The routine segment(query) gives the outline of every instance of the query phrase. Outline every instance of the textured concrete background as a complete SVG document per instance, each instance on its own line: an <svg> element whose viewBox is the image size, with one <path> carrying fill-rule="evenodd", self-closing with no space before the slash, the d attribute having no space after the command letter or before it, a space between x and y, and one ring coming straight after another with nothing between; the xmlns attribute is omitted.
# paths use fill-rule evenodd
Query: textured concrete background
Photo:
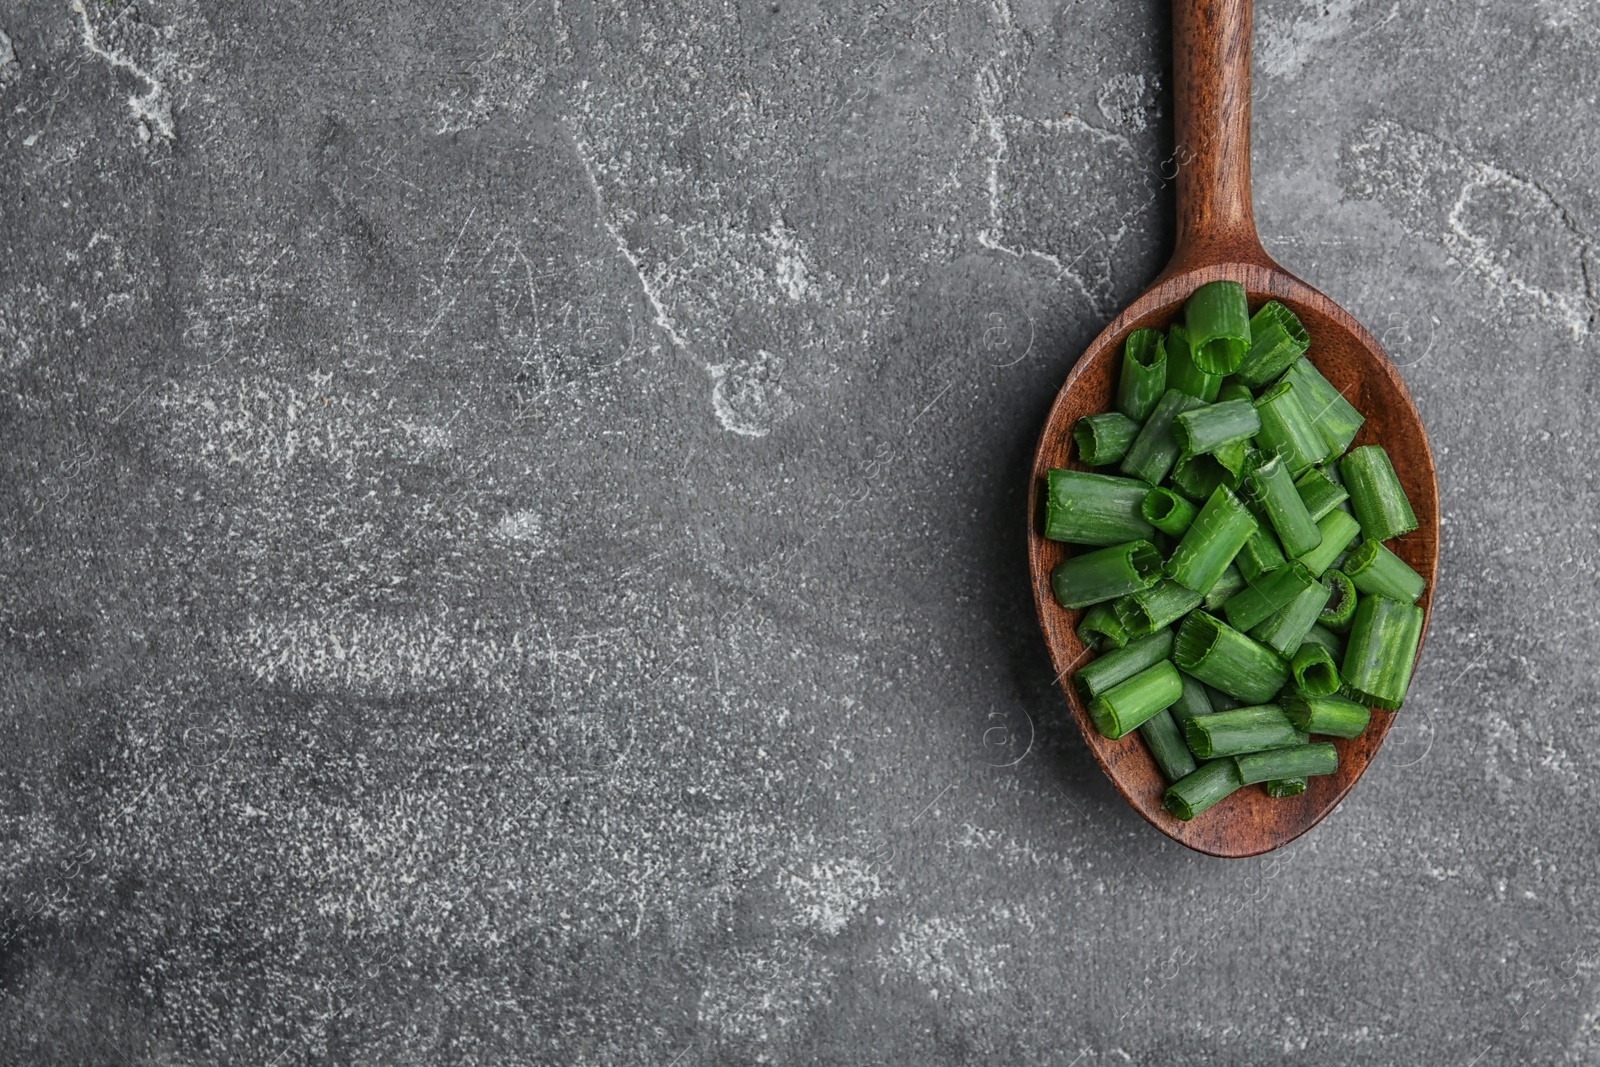
<svg viewBox="0 0 1600 1067"><path fill-rule="evenodd" d="M1257 10L1256 202L1268 249L1379 333L1403 369L1437 447L1445 522L1435 622L1408 709L1351 799L1317 831L1273 856L1230 864L1186 853L1120 803L1067 722L1032 616L1021 538L1025 470L1046 405L1083 344L1155 274L1171 240L1167 5L1056 0L908 3L247 3L13 0L0 8L0 844L0 1062L41 1064L1600 1063L1600 907L1593 794L1597 757L1596 251L1600 222L1600 6L1592 0L1478 3L1264 0Z"/></svg>

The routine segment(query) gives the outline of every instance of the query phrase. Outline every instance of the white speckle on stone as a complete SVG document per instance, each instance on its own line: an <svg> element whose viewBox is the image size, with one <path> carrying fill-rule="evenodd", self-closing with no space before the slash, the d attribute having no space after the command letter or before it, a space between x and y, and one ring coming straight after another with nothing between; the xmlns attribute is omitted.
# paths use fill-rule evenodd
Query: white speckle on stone
<svg viewBox="0 0 1600 1067"><path fill-rule="evenodd" d="M1139 73L1124 72L1114 76L1105 83L1097 97L1097 107L1106 120L1116 126L1139 132L1147 128L1157 111L1156 85Z"/></svg>
<svg viewBox="0 0 1600 1067"><path fill-rule="evenodd" d="M20 71L13 45L11 40L4 31L0 29L0 90L5 88L20 78Z"/></svg>
<svg viewBox="0 0 1600 1067"><path fill-rule="evenodd" d="M1448 142L1388 119L1368 123L1346 150L1347 186L1356 198L1381 200L1395 211L1402 226L1412 235L1439 241L1452 258L1491 289L1500 300L1528 303L1581 341L1600 302L1593 290L1590 240L1567 209L1542 186L1502 168L1470 157Z"/></svg>
<svg viewBox="0 0 1600 1067"><path fill-rule="evenodd" d="M775 270L776 280L780 288L791 301L798 303L812 297L813 287L806 264L806 251L794 231L787 228L780 222L775 222L764 239L775 256Z"/></svg>
<svg viewBox="0 0 1600 1067"><path fill-rule="evenodd" d="M172 110L172 99L166 85L149 70L135 62L122 52L102 46L83 0L73 0L71 7L81 21L81 37L86 50L115 68L128 71L146 83L148 90L144 93L131 96L128 102L136 120L147 131L152 128L156 134L169 141L177 139Z"/></svg>
<svg viewBox="0 0 1600 1067"><path fill-rule="evenodd" d="M505 540L532 543L542 551L543 546L539 544L543 536L543 527L539 516L531 510L521 510L504 516L495 526L495 536Z"/></svg>
<svg viewBox="0 0 1600 1067"><path fill-rule="evenodd" d="M784 393L782 381L782 359L767 351L759 349L752 359L706 366L712 378L712 406L717 419L724 429L741 436L762 437L796 410L796 404Z"/></svg>
<svg viewBox="0 0 1600 1067"><path fill-rule="evenodd" d="M1351 27L1353 13L1364 0L1302 0L1302 6L1309 9L1309 13L1299 18L1288 18L1266 14L1261 18L1259 60L1263 73L1278 77L1295 77L1322 45L1344 35Z"/></svg>
<svg viewBox="0 0 1600 1067"><path fill-rule="evenodd" d="M854 917L865 913L869 902L886 892L877 876L868 864L858 859L847 859L814 863L806 871L784 875L781 880L800 925L828 936L839 935Z"/></svg>

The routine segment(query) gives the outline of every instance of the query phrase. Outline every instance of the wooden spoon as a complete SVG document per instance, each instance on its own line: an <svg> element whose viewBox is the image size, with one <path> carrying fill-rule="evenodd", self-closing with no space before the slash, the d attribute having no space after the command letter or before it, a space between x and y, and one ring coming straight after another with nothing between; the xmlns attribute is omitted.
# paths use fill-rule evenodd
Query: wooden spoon
<svg viewBox="0 0 1600 1067"><path fill-rule="evenodd" d="M1166 783L1137 733L1115 741L1104 738L1094 727L1069 677L1093 655L1073 633L1082 613L1061 608L1051 592L1050 571L1069 551L1042 536L1042 488L1048 468L1084 468L1070 456L1070 431L1080 416L1111 410L1123 341L1136 328L1166 329L1194 288L1217 279L1242 282L1253 310L1271 298L1295 311L1311 335L1310 360L1367 418L1355 444L1385 445L1421 525L1389 546L1426 579L1424 633L1431 610L1438 546L1438 500L1433 458L1416 409L1399 375L1375 339L1342 308L1271 260L1260 243L1253 217L1250 172L1251 0L1174 0L1175 158L1177 165L1177 240L1173 257L1153 285L1113 320L1078 359L1051 408L1034 461L1030 498L1029 549L1036 605L1052 659L1074 716L1094 756L1123 797L1157 829L1196 851L1223 857L1247 857L1277 848L1313 827L1338 804L1365 770L1390 728L1393 715L1377 709L1363 737L1339 742L1338 774L1311 778L1308 790L1295 798L1271 799L1258 786L1246 787L1187 823L1173 817L1161 805Z"/></svg>

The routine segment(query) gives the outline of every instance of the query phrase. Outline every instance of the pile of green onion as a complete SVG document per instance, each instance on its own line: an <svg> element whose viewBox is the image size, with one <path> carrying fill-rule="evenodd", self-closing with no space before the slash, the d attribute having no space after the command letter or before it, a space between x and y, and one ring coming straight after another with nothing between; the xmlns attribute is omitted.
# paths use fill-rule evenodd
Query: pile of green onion
<svg viewBox="0 0 1600 1067"><path fill-rule="evenodd" d="M1114 411L1082 417L1071 432L1082 463L1116 473L1049 470L1045 537L1083 548L1051 573L1054 596L1067 609L1084 609L1076 634L1099 654L1073 677L1097 730L1115 740L1137 729L1169 784L1163 800L1170 813L1187 821L1245 785L1261 783L1271 797L1303 793L1309 776L1335 773L1339 754L1328 738L1358 738L1369 724L1370 708L1398 710L1407 692L1422 628L1425 580L1384 544L1419 526L1385 449L1375 444L1350 448L1365 419L1306 357L1310 336L1288 307L1269 301L1251 315L1242 285L1221 280L1198 287L1169 331L1135 330L1126 338Z"/></svg>

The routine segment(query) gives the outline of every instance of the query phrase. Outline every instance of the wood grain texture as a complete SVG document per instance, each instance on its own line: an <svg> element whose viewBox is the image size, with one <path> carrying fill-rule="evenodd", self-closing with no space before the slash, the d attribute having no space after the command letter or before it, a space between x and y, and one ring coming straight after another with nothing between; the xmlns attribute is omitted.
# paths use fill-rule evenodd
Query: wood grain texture
<svg viewBox="0 0 1600 1067"><path fill-rule="evenodd" d="M1178 182L1180 237L1171 262L1152 286L1097 336L1074 366L1049 413L1034 461L1029 506L1029 549L1034 598L1054 666L1071 710L1096 760L1128 803L1161 832L1197 851L1221 857L1250 857L1283 845L1321 822L1353 787L1379 749L1396 713L1374 710L1371 725L1360 738L1335 741L1340 757L1338 774L1311 779L1306 792L1295 798L1271 799L1259 788L1243 789L1188 823L1174 818L1161 805L1166 783L1137 733L1113 742L1098 734L1069 678L1092 655L1073 632L1082 613L1061 608L1050 591L1050 571L1069 554L1067 546L1043 538L1043 483L1051 467L1084 468L1070 455L1070 432L1078 417L1111 409L1123 339L1135 328L1166 329L1198 285L1223 278L1240 282L1249 295L1252 312L1268 299L1280 300L1300 317L1313 340L1307 357L1367 418L1353 445L1384 444L1419 520L1419 529L1388 544L1429 583L1421 601L1426 636L1437 570L1439 511L1435 467L1426 435L1405 385L1377 341L1341 307L1270 260L1257 239L1249 197L1249 0L1203 0L1175 5L1178 139L1198 146Z"/></svg>
<svg viewBox="0 0 1600 1067"><path fill-rule="evenodd" d="M1250 122L1251 74L1250 51L1251 0L1178 0L1174 4L1174 161L1177 166L1177 238L1174 253L1164 274L1170 276L1199 265L1231 261L1275 266L1261 247L1254 222L1251 185Z"/></svg>

